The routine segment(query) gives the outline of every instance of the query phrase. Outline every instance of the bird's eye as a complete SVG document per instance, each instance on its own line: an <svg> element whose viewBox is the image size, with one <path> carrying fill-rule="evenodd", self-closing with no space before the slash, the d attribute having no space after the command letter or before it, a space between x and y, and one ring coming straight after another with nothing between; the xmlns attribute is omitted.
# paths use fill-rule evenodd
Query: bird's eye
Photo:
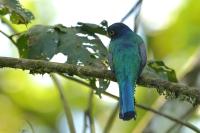
<svg viewBox="0 0 200 133"><path fill-rule="evenodd" d="M109 34L109 36L114 36L115 34L115 32L114 31L110 31Z"/></svg>

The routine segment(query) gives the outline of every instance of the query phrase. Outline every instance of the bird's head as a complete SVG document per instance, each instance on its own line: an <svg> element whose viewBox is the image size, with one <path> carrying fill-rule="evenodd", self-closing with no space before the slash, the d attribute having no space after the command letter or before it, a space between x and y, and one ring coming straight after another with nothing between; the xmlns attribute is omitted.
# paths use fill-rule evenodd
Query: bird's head
<svg viewBox="0 0 200 133"><path fill-rule="evenodd" d="M127 34L128 33L133 31L129 28L129 27L122 23L115 23L111 25L110 25L107 30L108 34L111 38L111 39L115 39L122 36Z"/></svg>

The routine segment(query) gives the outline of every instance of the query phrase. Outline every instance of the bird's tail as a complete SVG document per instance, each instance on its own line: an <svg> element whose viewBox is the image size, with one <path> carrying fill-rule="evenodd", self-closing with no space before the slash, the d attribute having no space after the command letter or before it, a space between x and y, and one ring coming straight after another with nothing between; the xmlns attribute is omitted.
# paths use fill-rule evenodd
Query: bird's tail
<svg viewBox="0 0 200 133"><path fill-rule="evenodd" d="M127 120L129 120L133 118L135 119L136 117L135 109L134 94L135 85L129 81L124 81L120 83L119 82L120 98L119 100L120 104L120 113L119 115L120 119Z"/></svg>

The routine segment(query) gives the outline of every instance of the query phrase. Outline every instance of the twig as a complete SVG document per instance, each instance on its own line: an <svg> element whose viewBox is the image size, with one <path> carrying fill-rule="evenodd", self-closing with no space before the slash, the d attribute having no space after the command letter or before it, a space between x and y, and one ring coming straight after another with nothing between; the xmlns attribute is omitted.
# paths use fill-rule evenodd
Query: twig
<svg viewBox="0 0 200 133"><path fill-rule="evenodd" d="M70 64L62 63L58 63L39 60L24 59L20 59L8 57L0 57L0 68L6 67L15 68L19 68L25 70L30 70L30 73L38 73L42 74L47 73L68 73L79 76L94 77L96 78L109 79L113 81L116 81L115 76L111 71L102 69L98 69L93 67L87 66L79 66ZM137 84L147 87L152 88L156 88L159 93L162 94L169 96L171 95L175 97L171 97L173 98L181 98L181 99L189 102L195 105L200 104L200 90L197 88L193 88L185 85L164 80L158 78L154 78L150 77L147 75L141 75L140 79L138 80Z"/></svg>
<svg viewBox="0 0 200 133"><path fill-rule="evenodd" d="M195 126L187 122L185 122L175 118L168 115L155 110L142 105L138 105L137 103L137 106L143 109L148 110L159 115L164 117L175 122L185 126L186 127L190 128L191 129L197 133L200 133L200 129L199 129Z"/></svg>
<svg viewBox="0 0 200 133"><path fill-rule="evenodd" d="M117 114L119 107L119 101L116 106L110 116L106 124L106 128L105 126L104 131L103 133L108 133L112 127L112 126L117 115Z"/></svg>
<svg viewBox="0 0 200 133"><path fill-rule="evenodd" d="M141 9L142 1L143 0L141 0L141 4L140 2L138 13L137 11L135 18L134 19L134 32L136 32L137 33L139 25L139 17Z"/></svg>
<svg viewBox="0 0 200 133"><path fill-rule="evenodd" d="M86 133L86 130L88 126L87 123L87 115L85 111L84 113L84 119L83 123L84 127L83 128L83 133Z"/></svg>
<svg viewBox="0 0 200 133"><path fill-rule="evenodd" d="M9 35L4 32L0 30L1 33L9 39L12 43L16 45L16 43L13 38L13 37L21 34L24 32L17 33L17 31L13 25L11 24L9 20L8 20L4 17L0 16L1 19L3 23L5 23L9 28L9 29L13 32L15 33L11 35Z"/></svg>
<svg viewBox="0 0 200 133"><path fill-rule="evenodd" d="M195 108L191 108L178 119L181 119L182 120L186 118L187 116L188 118L188 114L189 115L197 109L197 107ZM176 123L170 127L166 132L167 133L171 133L171 131L173 131L179 124L180 123ZM183 125L180 125L180 129L181 127Z"/></svg>
<svg viewBox="0 0 200 133"><path fill-rule="evenodd" d="M0 31L4 36L5 36L14 44L15 44L17 43L13 40L12 35L10 36L1 30Z"/></svg>
<svg viewBox="0 0 200 133"><path fill-rule="evenodd" d="M1 33L9 39L10 39L10 36L6 34L6 33L1 30L0 31Z"/></svg>
<svg viewBox="0 0 200 133"><path fill-rule="evenodd" d="M31 122L27 120L26 121L29 126L30 126L32 133L35 133L35 131Z"/></svg>
<svg viewBox="0 0 200 133"><path fill-rule="evenodd" d="M84 114L84 124L83 133L85 133L88 126L87 123L87 116L89 118L90 128L90 133L95 133L95 129L94 120L92 116L92 112L93 104L92 102L93 98L93 90L90 90L90 92L88 102L88 106Z"/></svg>
<svg viewBox="0 0 200 133"><path fill-rule="evenodd" d="M95 129L94 120L92 115L93 101L92 103L93 99L93 90L91 90L89 97L88 105L88 109L86 111L87 115L89 119L90 127L90 133L95 133Z"/></svg>
<svg viewBox="0 0 200 133"><path fill-rule="evenodd" d="M71 133L76 133L75 130L74 124L71 111L70 112L70 108L66 99L64 95L64 91L63 93L64 88L63 87L59 81L54 74L51 74L52 79L57 87L57 88L59 92L60 96L64 109L67 121L69 126L70 132Z"/></svg>
<svg viewBox="0 0 200 133"><path fill-rule="evenodd" d="M94 89L95 90L90 84L83 81L79 79L75 78L74 77L63 74L58 74L68 79L69 80L71 80L79 83L93 89L90 93L88 101L88 105L87 109L84 114L84 124L83 133L85 133L88 126L87 123L87 117L89 118L90 126L90 132L93 133L95 132L95 128L94 121L92 115L92 110L93 106L92 102L93 98L93 91Z"/></svg>
<svg viewBox="0 0 200 133"><path fill-rule="evenodd" d="M138 1L132 8L121 20L121 22L123 22L136 10L139 5L141 5L142 1L143 0L138 0Z"/></svg>
<svg viewBox="0 0 200 133"><path fill-rule="evenodd" d="M79 83L84 85L88 87L92 87L91 86L88 82L87 84L86 82L71 76L66 75L61 73L59 73L60 76L64 76L63 77L68 79Z"/></svg>
<svg viewBox="0 0 200 133"><path fill-rule="evenodd" d="M88 106L85 112L84 113L84 124L83 133L85 133L88 126L87 123L87 116L89 119L90 127L90 131L91 133L95 133L95 128L94 121L92 115L92 110L93 106L92 102L93 98L93 90L90 90L90 93L88 101ZM70 76L63 75L64 77L77 82L79 83L87 86L90 87L90 85L86 83L85 82L80 80L73 77L68 77Z"/></svg>

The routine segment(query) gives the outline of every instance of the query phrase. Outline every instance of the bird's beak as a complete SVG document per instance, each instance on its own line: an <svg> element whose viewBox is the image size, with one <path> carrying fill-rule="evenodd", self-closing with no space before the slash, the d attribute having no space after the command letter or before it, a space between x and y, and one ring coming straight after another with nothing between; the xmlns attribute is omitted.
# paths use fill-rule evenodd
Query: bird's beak
<svg viewBox="0 0 200 133"><path fill-rule="evenodd" d="M107 30L106 35L107 37L111 38L111 36L108 32Z"/></svg>
<svg viewBox="0 0 200 133"><path fill-rule="evenodd" d="M106 36L110 37L111 36L107 33L109 32L106 32Z"/></svg>

